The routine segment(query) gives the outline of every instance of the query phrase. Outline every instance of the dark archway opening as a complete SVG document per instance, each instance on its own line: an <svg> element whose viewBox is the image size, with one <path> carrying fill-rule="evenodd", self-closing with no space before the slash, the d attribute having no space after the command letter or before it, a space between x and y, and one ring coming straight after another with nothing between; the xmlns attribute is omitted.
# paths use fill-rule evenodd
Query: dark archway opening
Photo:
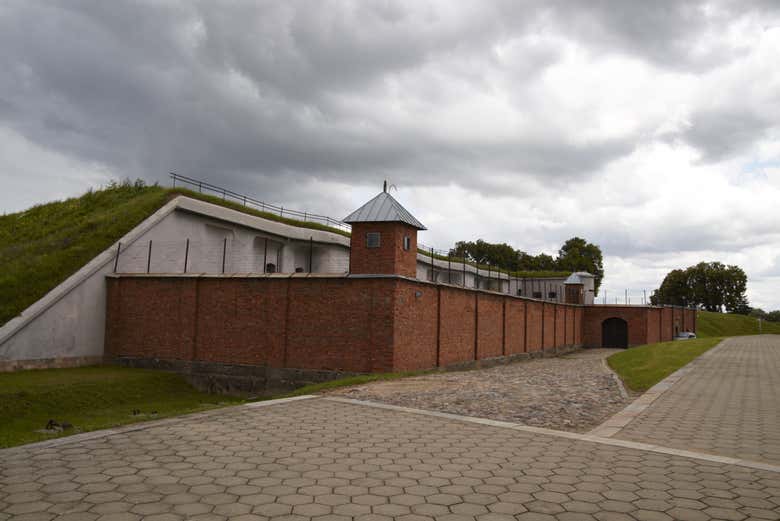
<svg viewBox="0 0 780 521"><path fill-rule="evenodd" d="M602 326L602 346L612 348L628 348L628 325L625 320L618 318L610 318L603 321Z"/></svg>

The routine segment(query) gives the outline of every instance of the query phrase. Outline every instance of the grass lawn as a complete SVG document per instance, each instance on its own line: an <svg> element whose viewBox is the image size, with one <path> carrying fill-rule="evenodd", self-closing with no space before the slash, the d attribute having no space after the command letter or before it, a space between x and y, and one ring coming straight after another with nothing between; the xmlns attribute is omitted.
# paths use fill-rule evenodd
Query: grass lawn
<svg viewBox="0 0 780 521"><path fill-rule="evenodd" d="M762 334L780 334L780 323L763 321L759 330L759 323L756 318L744 315L699 311L697 314L697 336L702 337L712 337L735 336Z"/></svg>
<svg viewBox="0 0 780 521"><path fill-rule="evenodd" d="M103 366L94 367L23 371L11 373L0 373L0 447L8 447L51 438L205 410L223 406L240 404L247 401L239 398L201 393L192 388L177 374L162 371ZM361 375L305 386L277 397L297 396L382 380L390 380L429 373L433 371L418 371ZM57 435L35 432L45 427L49 419L71 422L74 428ZM131 413L138 408L143 414L135 416Z"/></svg>
<svg viewBox="0 0 780 521"><path fill-rule="evenodd" d="M201 411L221 406L243 403L239 398L201 393L191 387L177 374L160 371L113 367L87 367L79 368L22 371L11 373L0 373L0 447L7 447L51 438L56 435L35 432L45 427L49 419L72 424L73 428L59 435L66 435L117 426L145 420ZM133 409L139 409L142 414L137 416L132 415Z"/></svg>
<svg viewBox="0 0 780 521"><path fill-rule="evenodd" d="M610 356L607 360L608 364L622 379L628 388L637 392L643 392L719 343L723 339L719 337L709 337L689 340L674 341L650 344L628 349Z"/></svg>

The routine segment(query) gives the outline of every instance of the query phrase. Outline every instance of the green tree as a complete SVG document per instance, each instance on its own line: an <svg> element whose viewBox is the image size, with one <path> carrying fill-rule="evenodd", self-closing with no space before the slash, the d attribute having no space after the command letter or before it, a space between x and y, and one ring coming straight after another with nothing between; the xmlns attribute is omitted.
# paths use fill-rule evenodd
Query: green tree
<svg viewBox="0 0 780 521"><path fill-rule="evenodd" d="M595 276L595 295L598 295L598 291L604 275L602 252L598 246L588 242L584 239L579 237L573 237L565 242L558 252L558 257L555 262L557 269L563 271L585 271Z"/></svg>
<svg viewBox="0 0 780 521"><path fill-rule="evenodd" d="M561 247L556 257L543 253L534 256L520 250L516 250L506 243L490 243L481 239L474 241L458 241L449 253L452 257L463 258L469 261L482 264L487 264L510 271L587 271L595 276L595 289L597 293L604 275L602 253L599 247L579 237L573 237L565 242Z"/></svg>
<svg viewBox="0 0 780 521"><path fill-rule="evenodd" d="M767 321L776 322L780 322L780 310L773 310L775 311L768 312L766 315L766 319Z"/></svg>
<svg viewBox="0 0 780 521"><path fill-rule="evenodd" d="M660 286L651 296L651 303L655 305L666 304L687 306L692 305L710 311L726 311L730 312L748 314L750 310L746 295L747 276L742 269L734 265L725 265L719 262L702 262L683 270L677 269L668 273Z"/></svg>

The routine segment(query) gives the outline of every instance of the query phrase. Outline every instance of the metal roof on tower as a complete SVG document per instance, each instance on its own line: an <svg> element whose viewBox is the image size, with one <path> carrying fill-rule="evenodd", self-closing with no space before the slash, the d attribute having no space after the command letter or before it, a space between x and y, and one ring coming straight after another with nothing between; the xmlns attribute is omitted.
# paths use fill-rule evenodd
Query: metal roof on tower
<svg viewBox="0 0 780 521"><path fill-rule="evenodd" d="M388 193L384 191L382 192L346 217L343 221L347 223L372 222L402 222L420 230L428 229L421 223L407 210Z"/></svg>

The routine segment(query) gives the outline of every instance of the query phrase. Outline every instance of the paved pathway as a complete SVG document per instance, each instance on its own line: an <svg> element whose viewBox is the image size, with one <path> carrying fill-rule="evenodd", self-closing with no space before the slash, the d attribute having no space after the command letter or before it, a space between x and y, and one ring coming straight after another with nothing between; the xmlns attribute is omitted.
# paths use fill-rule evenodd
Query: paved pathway
<svg viewBox="0 0 780 521"><path fill-rule="evenodd" d="M696 361L689 372L613 437L617 438L776 464L780 464L780 336L775 335L731 338Z"/></svg>
<svg viewBox="0 0 780 521"><path fill-rule="evenodd" d="M586 349L560 357L540 358L479 370L436 373L417 377L375 382L350 388L334 390L332 394L357 399L519 423L532 426L579 432L587 432L629 404L631 400L623 391L618 380L603 360L620 349Z"/></svg>
<svg viewBox="0 0 780 521"><path fill-rule="evenodd" d="M386 406L370 406L316 398L258 407L234 407L204 415L125 428L90 439L73 439L0 451L0 519L31 520L140 520L157 521L187 519L207 520L336 521L526 521L635 520L780 519L780 473L616 445L628 443L615 440L589 441L582 435L568 433L552 434L461 420L434 413L413 413Z"/></svg>

